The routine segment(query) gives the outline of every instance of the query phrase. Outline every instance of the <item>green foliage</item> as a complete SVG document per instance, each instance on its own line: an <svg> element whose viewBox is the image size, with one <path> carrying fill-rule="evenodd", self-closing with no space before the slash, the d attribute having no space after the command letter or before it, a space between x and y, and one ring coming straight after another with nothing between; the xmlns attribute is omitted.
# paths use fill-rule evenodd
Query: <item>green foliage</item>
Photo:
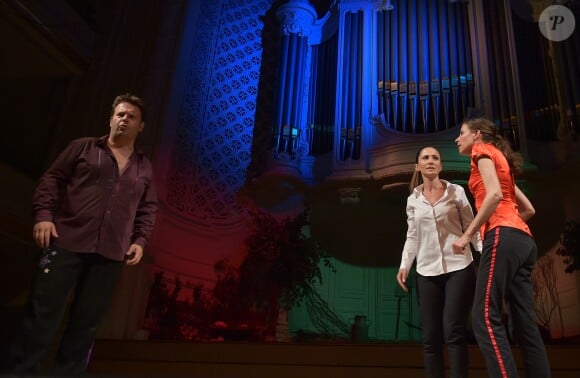
<svg viewBox="0 0 580 378"><path fill-rule="evenodd" d="M321 247L311 238L304 233L309 225L309 214L307 209L294 218L289 218L279 221L270 214L264 211L256 211L252 217L252 228L245 242L247 249L247 254L240 266L239 275L240 291L249 304L259 308L276 307L280 306L287 309L299 304L308 295L314 291L314 284L322 281L319 265L320 261L328 262Z"/></svg>
<svg viewBox="0 0 580 378"><path fill-rule="evenodd" d="M580 224L575 221L567 221L561 234L557 254L564 257L564 263L566 264L565 273L571 273L580 269Z"/></svg>
<svg viewBox="0 0 580 378"><path fill-rule="evenodd" d="M305 300L309 301L318 294L313 286L322 280L319 264L323 261L327 266L331 265L319 245L304 233L309 227L308 210L293 218L289 218L279 221L266 211L257 211L252 214L250 231L245 241L247 254L239 267L233 266L227 258L216 261L213 267L216 275L215 286L205 294L202 285L193 286L191 302L176 299L182 286L178 276L175 279L175 289L170 294L161 271L156 275L154 284L151 289L147 313L147 328L150 329L152 338L165 339L208 340L215 336L215 323L220 322L232 329L243 325L248 332L265 326L264 335L274 335L280 306L287 310Z"/></svg>
<svg viewBox="0 0 580 378"><path fill-rule="evenodd" d="M225 258L217 261L214 265L214 271L216 275L216 283L211 293L212 295L213 315L217 320L232 321L232 318L241 317L245 311L244 304L241 300L239 293L239 281L237 268L230 264L228 259Z"/></svg>

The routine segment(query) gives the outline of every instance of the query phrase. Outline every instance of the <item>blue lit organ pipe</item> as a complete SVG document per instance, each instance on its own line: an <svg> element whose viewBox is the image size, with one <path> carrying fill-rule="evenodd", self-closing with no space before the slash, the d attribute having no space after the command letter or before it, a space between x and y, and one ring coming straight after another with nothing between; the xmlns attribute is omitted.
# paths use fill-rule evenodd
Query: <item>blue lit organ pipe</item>
<svg viewBox="0 0 580 378"><path fill-rule="evenodd" d="M350 90L349 86L348 75L350 71L350 61L349 57L352 55L350 50L351 46L347 41L352 34L349 13L347 13L345 17L344 32L344 60L342 71L342 90L340 103L344 104L342 107L341 118L339 121L340 128L339 153L339 157L343 160L347 158L347 129L348 107L349 102L348 99L348 94Z"/></svg>
<svg viewBox="0 0 580 378"><path fill-rule="evenodd" d="M283 139L283 112L285 100L284 96L287 79L286 78L287 74L289 35L283 35L281 42L281 49L278 73L278 88L276 104L275 126L274 135L276 139L276 151L282 151Z"/></svg>
<svg viewBox="0 0 580 378"><path fill-rule="evenodd" d="M343 107L340 123L340 144L339 157L341 160L352 159L359 159L360 155L361 132L362 118L362 57L363 13L359 11L355 12L348 12L345 14L344 31L344 46L342 80L342 92L341 96Z"/></svg>
<svg viewBox="0 0 580 378"><path fill-rule="evenodd" d="M406 0L395 2L393 11L378 11L377 16L377 65L378 93L380 104L379 110L384 117L388 127L399 131L415 133L429 132L455 126L464 116L466 108L474 105L472 65L467 8L466 3L450 3L446 1L432 1Z"/></svg>
<svg viewBox="0 0 580 378"><path fill-rule="evenodd" d="M441 64L441 70L440 74L441 82L441 92L442 106L444 122L447 123L449 118L449 108L448 106L450 98L450 74L451 76L449 61L448 28L444 27L439 27L439 49L440 47L439 57ZM447 10L445 6L439 6L439 25L448 25Z"/></svg>
<svg viewBox="0 0 580 378"><path fill-rule="evenodd" d="M357 15L362 15L362 12L357 12L355 13L349 13L350 17L349 18L351 25L350 44L351 50L349 56L349 68L348 77L349 89L347 92L348 101L347 102L347 117L346 121L347 137L346 135L347 143L347 158L353 158L354 152L354 130L356 122L357 92L358 74L357 76L358 62L359 46L357 38L358 24L358 20Z"/></svg>
<svg viewBox="0 0 580 378"><path fill-rule="evenodd" d="M450 119L451 124L456 124L460 122L458 110L459 102L458 103L459 91L459 80L458 49L459 47L456 38L449 38L449 53L450 59L451 81L451 108L452 116ZM449 16L448 21L448 27L455 37L457 34L457 22L453 8L448 9Z"/></svg>
<svg viewBox="0 0 580 378"><path fill-rule="evenodd" d="M312 46L310 88L308 103L308 111L307 122L308 128L309 154L315 156L327 153L333 149L334 143L335 110L336 98L337 60L338 35L334 33L334 36L318 45Z"/></svg>
<svg viewBox="0 0 580 378"><path fill-rule="evenodd" d="M298 141L304 128L302 119L304 87L305 63L308 56L308 38L313 24L317 16L314 9L307 0L291 0L278 8L276 15L281 24L282 39L278 74L278 78L275 122L274 126L275 148L275 153L284 153L294 158L297 151Z"/></svg>
<svg viewBox="0 0 580 378"><path fill-rule="evenodd" d="M429 65L426 79L429 86L431 107L425 107L431 111L432 111L432 123L433 127L430 131L437 131L444 128L440 127L442 118L440 117L441 101L441 87L439 78L441 77L440 46L440 40L439 29L440 31L437 14L437 2L429 2L428 9L429 18L433 18L429 23L428 34L429 32L429 38L428 63Z"/></svg>
<svg viewBox="0 0 580 378"><path fill-rule="evenodd" d="M356 22L356 35L357 39L356 44L357 48L356 59L357 66L356 73L356 89L355 114L355 118L353 123L354 135L352 159L360 159L361 140L362 128L362 110L363 66L363 12L358 12Z"/></svg>
<svg viewBox="0 0 580 378"><path fill-rule="evenodd" d="M322 58L322 45L312 46L311 57L312 61L311 70L311 79L309 87L309 91L307 113L307 123L306 127L308 146L309 146L308 153L309 155L313 155L314 149L317 142L319 124L316 122L320 113L320 109L317 105L317 99L321 87L320 83L317 79L322 72L319 72L319 63Z"/></svg>
<svg viewBox="0 0 580 378"><path fill-rule="evenodd" d="M416 112L418 120L415 124L415 131L420 126L422 132L427 132L430 118L428 109L430 100L428 95L429 71L429 58L430 54L429 41L429 20L428 7L422 6L417 8L417 25L418 37L417 42L418 48L417 55L417 87Z"/></svg>
<svg viewBox="0 0 580 378"><path fill-rule="evenodd" d="M284 76L285 85L279 89L278 95L282 100L277 110L282 113L282 122L278 125L278 130L281 135L279 138L280 143L278 147L278 152L292 153L291 146L291 128L296 126L296 119L293 110L295 103L294 93L296 86L296 75L300 74L296 70L297 48L297 34L291 34L282 38L289 38L287 60L282 63L284 71L281 76Z"/></svg>
<svg viewBox="0 0 580 378"><path fill-rule="evenodd" d="M303 132L305 125L302 124L302 116L304 88L305 65L308 49L306 38L301 36L297 36L297 52L295 62L295 71L294 87L292 99L292 106L293 110L292 115L292 121L290 131L290 138L292 142L290 148L292 152L296 151L298 144L299 133Z"/></svg>
<svg viewBox="0 0 580 378"><path fill-rule="evenodd" d="M417 109L416 105L418 88L417 89L418 67L420 63L418 49L419 45L418 32L419 24L417 4L415 0L408 0L407 4L408 14L408 18L407 27L408 31L407 46L407 57L406 61L408 77L407 78L407 101L409 121L408 120L409 128L408 132L417 133L416 121L417 117Z"/></svg>

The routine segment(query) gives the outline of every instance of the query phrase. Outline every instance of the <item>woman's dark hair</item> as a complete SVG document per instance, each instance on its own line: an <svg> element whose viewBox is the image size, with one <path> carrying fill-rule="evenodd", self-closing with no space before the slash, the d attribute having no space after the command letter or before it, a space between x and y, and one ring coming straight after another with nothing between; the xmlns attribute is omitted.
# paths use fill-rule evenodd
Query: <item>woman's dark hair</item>
<svg viewBox="0 0 580 378"><path fill-rule="evenodd" d="M499 129L494 123L485 118L475 118L471 119L468 119L463 122L472 132L480 131L484 142L492 144L502 152L506 159L513 173L521 173L523 166L523 158L520 153L513 151L508 141L500 134Z"/></svg>

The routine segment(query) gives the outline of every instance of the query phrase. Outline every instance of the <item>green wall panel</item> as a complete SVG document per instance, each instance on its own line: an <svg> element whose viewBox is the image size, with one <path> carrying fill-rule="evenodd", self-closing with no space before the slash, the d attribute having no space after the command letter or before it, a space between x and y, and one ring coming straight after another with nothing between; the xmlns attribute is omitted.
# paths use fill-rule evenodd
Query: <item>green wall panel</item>
<svg viewBox="0 0 580 378"><path fill-rule="evenodd" d="M351 325L355 316L360 315L366 316L369 325L368 330L369 342L378 341L392 342L403 341L420 341L420 336L418 306L415 285L411 284L410 294L404 293L398 286L396 280L397 267L378 267L356 266L332 259L333 268L321 266L323 273L323 282L317 288L320 295L334 312L345 322ZM313 335L328 333L323 329L318 329L311 317L317 315L311 313L305 304L294 308L289 312L288 321L288 328L290 336L295 336L303 332Z"/></svg>

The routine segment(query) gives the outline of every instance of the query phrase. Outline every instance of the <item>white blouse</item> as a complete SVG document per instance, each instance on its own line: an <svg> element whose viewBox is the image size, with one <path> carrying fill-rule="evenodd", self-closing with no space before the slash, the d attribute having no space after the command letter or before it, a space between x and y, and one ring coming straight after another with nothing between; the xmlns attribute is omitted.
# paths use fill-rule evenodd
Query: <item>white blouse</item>
<svg viewBox="0 0 580 378"><path fill-rule="evenodd" d="M408 228L405 244L403 250L400 268L409 271L415 258L417 259L416 271L423 276L433 276L460 270L468 266L473 260L470 249L464 254L453 254L452 245L462 234L474 217L472 208L466 196L462 186L441 180L447 186L443 195L433 206L424 196L422 184L415 188L408 198L406 207ZM476 232L471 242L477 251L482 251L482 244L479 232Z"/></svg>

